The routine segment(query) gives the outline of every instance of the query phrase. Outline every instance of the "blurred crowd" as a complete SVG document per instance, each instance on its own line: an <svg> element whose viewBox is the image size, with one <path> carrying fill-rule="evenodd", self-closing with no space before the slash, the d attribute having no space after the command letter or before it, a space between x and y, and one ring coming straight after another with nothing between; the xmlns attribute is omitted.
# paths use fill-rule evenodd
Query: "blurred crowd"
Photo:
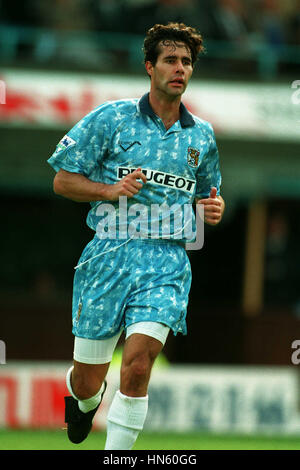
<svg viewBox="0 0 300 470"><path fill-rule="evenodd" d="M19 2L12 0L0 0L0 24L41 27L58 30L77 30L115 32L120 32L144 35L146 30L156 23L165 23L169 21L179 21L195 27L201 32L206 39L211 39L237 41L260 41L274 46L283 45L300 45L300 0L42 0L26 0Z"/></svg>

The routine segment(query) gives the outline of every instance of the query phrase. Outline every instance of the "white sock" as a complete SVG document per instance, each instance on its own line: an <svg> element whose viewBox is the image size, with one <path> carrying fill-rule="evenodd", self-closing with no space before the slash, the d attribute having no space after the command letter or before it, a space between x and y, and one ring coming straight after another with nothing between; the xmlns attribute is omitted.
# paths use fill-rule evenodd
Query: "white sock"
<svg viewBox="0 0 300 470"><path fill-rule="evenodd" d="M87 399L83 400L79 400L74 393L72 389L71 382L71 374L73 369L73 365L68 371L66 377L66 384L68 389L70 393L78 402L78 406L80 410L84 413L86 413L97 407L101 399L102 393L104 389L104 382L102 385L99 391L93 396Z"/></svg>
<svg viewBox="0 0 300 470"><path fill-rule="evenodd" d="M131 450L137 438L139 433L143 428L148 409L148 395L143 397L130 397L123 394L118 390L115 395L107 415L107 437L105 446L105 450Z"/></svg>

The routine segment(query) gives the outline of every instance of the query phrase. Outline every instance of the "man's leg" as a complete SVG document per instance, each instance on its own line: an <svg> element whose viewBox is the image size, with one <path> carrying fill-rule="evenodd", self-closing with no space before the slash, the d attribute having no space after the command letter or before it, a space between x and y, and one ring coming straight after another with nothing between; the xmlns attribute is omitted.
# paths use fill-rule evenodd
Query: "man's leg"
<svg viewBox="0 0 300 470"><path fill-rule="evenodd" d="M71 386L74 393L79 400L84 400L88 399L94 395L98 392L104 380L108 370L110 363L98 364L94 364L82 363L74 360L74 364L72 368L71 379Z"/></svg>
<svg viewBox="0 0 300 470"><path fill-rule="evenodd" d="M120 389L116 393L108 413L107 424L107 438L105 448L107 450L131 450L137 438L139 433L143 428L144 422L146 418L148 407L148 388L152 367L156 358L162 349L168 334L169 328L157 323L148 322L153 327L149 329L141 327L135 331L147 331L146 334L138 333L134 332L126 339L123 354L121 372ZM149 335L154 326L158 333L159 340ZM141 324L146 325L147 322Z"/></svg>
<svg viewBox="0 0 300 470"><path fill-rule="evenodd" d="M74 443L80 443L87 437L92 427L92 421L97 410L102 400L106 387L105 377L109 367L113 352L120 336L121 332L114 337L107 340L90 340L82 338L75 338L74 353L74 364L67 373L66 380L67 387L71 395L65 398L66 411L65 412L65 420L68 425L68 437Z"/></svg>

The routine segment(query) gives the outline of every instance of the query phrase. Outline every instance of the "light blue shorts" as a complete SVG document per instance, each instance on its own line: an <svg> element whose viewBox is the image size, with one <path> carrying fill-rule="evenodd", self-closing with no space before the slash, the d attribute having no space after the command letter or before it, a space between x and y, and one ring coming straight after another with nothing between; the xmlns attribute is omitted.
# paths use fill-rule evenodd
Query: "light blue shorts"
<svg viewBox="0 0 300 470"><path fill-rule="evenodd" d="M191 269L189 260L183 245L177 242L160 240L145 240L133 239L126 243L122 240L100 240L96 235L93 240L85 247L77 266L74 279L72 317L73 327L72 333L78 337L93 339L103 339L110 338L122 330L135 323L149 321L158 322L170 327L175 335L179 332L186 335L186 314L191 283Z"/></svg>

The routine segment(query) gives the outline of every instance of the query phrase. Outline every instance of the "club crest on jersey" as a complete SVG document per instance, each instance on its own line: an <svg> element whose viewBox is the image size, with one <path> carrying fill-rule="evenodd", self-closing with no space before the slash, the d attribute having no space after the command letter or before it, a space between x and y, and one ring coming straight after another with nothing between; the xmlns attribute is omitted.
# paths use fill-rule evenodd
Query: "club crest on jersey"
<svg viewBox="0 0 300 470"><path fill-rule="evenodd" d="M76 141L67 135L65 135L58 144L57 147L57 151L65 150L67 148L76 144Z"/></svg>
<svg viewBox="0 0 300 470"><path fill-rule="evenodd" d="M189 165L194 168L198 166L200 151L197 150L197 149L190 147L188 147L188 151L187 160Z"/></svg>

